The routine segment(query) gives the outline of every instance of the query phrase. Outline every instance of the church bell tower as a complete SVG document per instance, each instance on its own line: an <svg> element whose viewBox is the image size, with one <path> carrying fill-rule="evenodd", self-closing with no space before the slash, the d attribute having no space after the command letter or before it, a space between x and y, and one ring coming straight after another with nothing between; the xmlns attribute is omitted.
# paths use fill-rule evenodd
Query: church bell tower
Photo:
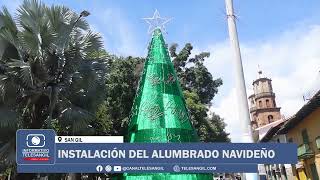
<svg viewBox="0 0 320 180"><path fill-rule="evenodd" d="M280 109L281 108L277 106L275 98L276 97L272 87L272 80L266 77L263 77L261 69L260 71L259 69L258 74L259 75L258 79L254 80L252 86L253 84L253 89L254 93L247 98L249 99L250 111L252 128L255 129L281 119Z"/></svg>

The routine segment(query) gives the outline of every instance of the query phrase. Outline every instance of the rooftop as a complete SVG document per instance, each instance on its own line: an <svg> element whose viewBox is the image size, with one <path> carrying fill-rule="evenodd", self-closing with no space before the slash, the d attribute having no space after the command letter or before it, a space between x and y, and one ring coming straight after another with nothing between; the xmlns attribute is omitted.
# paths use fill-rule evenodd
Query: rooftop
<svg viewBox="0 0 320 180"><path fill-rule="evenodd" d="M315 110L320 107L320 90L317 91L317 92L297 113L288 119L288 120L282 127L279 131L278 133L286 133L291 129L301 122L303 121L303 119L313 112Z"/></svg>
<svg viewBox="0 0 320 180"><path fill-rule="evenodd" d="M258 136L258 141L261 141L263 137L264 138L268 133L271 133L268 131L272 131L273 128L279 126L281 127L280 123L281 124L282 124L287 120L283 118L280 119L264 126L258 127L260 128L255 129L255 133L256 131Z"/></svg>

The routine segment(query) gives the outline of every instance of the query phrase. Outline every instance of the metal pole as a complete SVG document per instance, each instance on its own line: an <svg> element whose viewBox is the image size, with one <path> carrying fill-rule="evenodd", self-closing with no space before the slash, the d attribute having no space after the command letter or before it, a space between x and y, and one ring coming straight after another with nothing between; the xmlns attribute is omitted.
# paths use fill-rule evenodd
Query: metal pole
<svg viewBox="0 0 320 180"><path fill-rule="evenodd" d="M238 117L241 122L242 120L241 126L242 134L242 142L246 143L250 143L254 142L252 135L251 124L249 112L245 82L241 57L240 49L237 32L234 12L233 9L233 1L231 0L225 0L228 24L229 36L232 48L233 48L234 54L235 74L236 84L236 88L238 104ZM258 180L257 173L246 173L245 175L245 179L248 180Z"/></svg>

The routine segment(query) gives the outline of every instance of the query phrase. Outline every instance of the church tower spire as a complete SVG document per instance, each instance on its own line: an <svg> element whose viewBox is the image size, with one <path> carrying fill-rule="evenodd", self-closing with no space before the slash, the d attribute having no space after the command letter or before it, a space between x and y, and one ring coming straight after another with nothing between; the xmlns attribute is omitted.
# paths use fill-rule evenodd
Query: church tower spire
<svg viewBox="0 0 320 180"><path fill-rule="evenodd" d="M271 79L263 76L262 71L258 65L258 79L254 80L252 84L254 93L253 94L249 96L250 111L252 127L255 129L260 127L271 123L277 120L281 119L280 109L281 108L277 106L275 93L273 92L272 81Z"/></svg>

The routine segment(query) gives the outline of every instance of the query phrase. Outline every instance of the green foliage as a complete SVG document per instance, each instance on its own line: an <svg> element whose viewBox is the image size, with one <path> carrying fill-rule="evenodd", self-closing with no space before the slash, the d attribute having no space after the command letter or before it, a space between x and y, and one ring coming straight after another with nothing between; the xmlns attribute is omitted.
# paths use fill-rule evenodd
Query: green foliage
<svg viewBox="0 0 320 180"><path fill-rule="evenodd" d="M206 105L202 104L199 97L195 92L191 92L187 90L184 91L184 96L186 101L187 107L188 105L189 112L191 116L192 123L195 127L197 129L199 128L201 124L201 123L197 120L206 118L207 114L207 110L208 112Z"/></svg>
<svg viewBox="0 0 320 180"><path fill-rule="evenodd" d="M93 135L122 135L127 134L128 119L142 69L144 58L110 56L102 47L102 40L98 33L93 33L85 19L66 7L58 5L47 6L39 1L35 0L25 0L17 11L14 19L5 7L0 12L0 21L3 25L0 29L0 40L1 46L0 53L0 117L0 163L14 170L15 158L15 131L20 128L54 128L60 135L76 135L80 134ZM173 59L174 66L181 83L193 123L202 141L209 142L220 142L229 141L228 135L225 131L225 124L219 116L214 114L208 117L208 109L213 98L218 91L218 87L223 84L221 79L214 79L203 63L210 53L201 53L191 58L192 44L186 44L178 54L176 44L170 47L170 53Z"/></svg>
<svg viewBox="0 0 320 180"><path fill-rule="evenodd" d="M169 49L171 55L173 59L174 66L179 76L181 81L181 85L184 90L193 91L198 95L202 103L209 105L211 101L215 95L218 91L218 87L222 85L222 80L219 78L214 80L211 74L208 70L203 63L210 55L211 54L207 52L203 52L190 58L191 52L193 48L191 44L187 43L183 49L178 53L176 52L178 44L173 44Z"/></svg>
<svg viewBox="0 0 320 180"><path fill-rule="evenodd" d="M222 118L216 114L215 113L211 113L209 117L207 118L207 122L211 123L210 124L210 131L208 131L210 134L210 136L206 136L206 141L212 141L213 138L214 140L214 142L230 142L229 133L226 133L225 130L226 125ZM210 137L212 138L209 138Z"/></svg>
<svg viewBox="0 0 320 180"><path fill-rule="evenodd" d="M205 58L209 57L209 53L205 52L190 58L192 47L192 45L188 43L179 53L176 52L177 48L177 44L172 45L169 49L173 60L174 66L181 83L188 108L190 112L192 122L197 130L201 140L207 142L229 142L228 133L225 132L225 125L222 119L217 115L210 117L208 116L210 103L215 95L218 91L218 87L222 85L222 80L219 78L214 80L211 74L204 65ZM109 62L109 72L107 73L106 90L107 95L106 102L106 108L112 120L113 124L111 134L118 135L123 135L127 133L126 129L131 108L142 68L144 62L144 58L134 58L130 57L126 58L113 56Z"/></svg>
<svg viewBox="0 0 320 180"><path fill-rule="evenodd" d="M130 57L125 58L121 57L117 57L113 56L109 62L109 71L106 78L106 107L108 114L113 121L111 134L116 135L123 135L127 133L127 129L126 129L128 122L128 118L132 105L140 75L142 68L143 59Z"/></svg>
<svg viewBox="0 0 320 180"><path fill-rule="evenodd" d="M199 136L201 141L208 142L229 142L230 140L228 137L229 134L225 132L225 125L223 121L219 116L214 114L210 117L208 116L209 112L209 107L211 102L218 91L218 87L222 85L222 80L219 78L215 80L203 63L211 54L207 52L203 52L194 56L195 57L190 57L193 48L191 44L187 43L181 50L178 54L177 51L178 44L174 44L169 48L171 57L172 56L175 69L180 79L181 84L186 100L193 124L197 130Z"/></svg>
<svg viewBox="0 0 320 180"><path fill-rule="evenodd" d="M15 131L19 128L54 128L60 135L92 134L96 133L92 127L96 118L96 110L105 98L105 77L107 65L106 60L108 56L103 49L100 35L91 31L86 20L65 6L53 5L49 7L37 0L24 0L17 10L16 18L13 18L5 7L0 12L0 20L3 24L0 28L0 40L2 44L0 52L4 52L0 57L0 115L5 118L0 118L0 141L4 144L0 149L0 163L14 164L14 155ZM101 55L94 52L102 52Z"/></svg>
<svg viewBox="0 0 320 180"><path fill-rule="evenodd" d="M87 58L92 59L106 59L110 58L109 54L103 49L96 51L92 51L87 54Z"/></svg>
<svg viewBox="0 0 320 180"><path fill-rule="evenodd" d="M94 128L98 135L110 135L112 131L113 127L113 122L109 115L107 105L105 101L104 103L100 104L96 112L96 119L97 119L94 123Z"/></svg>

